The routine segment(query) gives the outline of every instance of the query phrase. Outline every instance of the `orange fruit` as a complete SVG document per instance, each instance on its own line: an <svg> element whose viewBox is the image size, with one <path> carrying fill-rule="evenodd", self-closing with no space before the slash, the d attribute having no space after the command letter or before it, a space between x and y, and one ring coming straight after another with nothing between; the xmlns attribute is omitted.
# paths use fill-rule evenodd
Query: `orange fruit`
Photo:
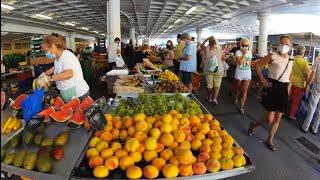
<svg viewBox="0 0 320 180"><path fill-rule="evenodd" d="M118 142L112 142L110 148L111 146L111 148L113 151L114 152L117 150L122 148L122 145Z"/></svg>
<svg viewBox="0 0 320 180"><path fill-rule="evenodd" d="M122 156L119 162L119 163L121 170L126 170L129 166L133 166L134 164L135 163L133 158L129 156L124 156L123 158Z"/></svg>
<svg viewBox="0 0 320 180"><path fill-rule="evenodd" d="M192 176L193 174L192 164L180 164L179 167L179 174L182 176Z"/></svg>
<svg viewBox="0 0 320 180"><path fill-rule="evenodd" d="M143 168L143 173L144 177L149 178L147 179L152 179L157 178L159 174L159 170L154 166L150 165L146 166Z"/></svg>
<svg viewBox="0 0 320 180"><path fill-rule="evenodd" d="M143 152L143 157L145 161L149 162L158 157L158 156L157 152L153 150L154 151L151 151L147 150Z"/></svg>
<svg viewBox="0 0 320 180"><path fill-rule="evenodd" d="M126 170L126 174L127 178L132 179L138 179L142 177L142 171L140 167L132 165L133 166L128 167Z"/></svg>
<svg viewBox="0 0 320 180"><path fill-rule="evenodd" d="M88 162L90 168L93 168L100 165L104 165L103 164L104 161L102 157L98 156L93 156L92 158L91 156Z"/></svg>
<svg viewBox="0 0 320 180"><path fill-rule="evenodd" d="M101 139L107 142L110 142L111 141L113 137L111 133L109 132L103 132L100 136Z"/></svg>
<svg viewBox="0 0 320 180"><path fill-rule="evenodd" d="M193 157L194 157L192 153L189 149L182 149L179 153L178 155L177 153L179 160L179 162L182 164L188 164L192 163Z"/></svg>
<svg viewBox="0 0 320 180"><path fill-rule="evenodd" d="M119 160L115 157L113 156L111 156L107 158L104 163L105 167L109 170L113 170L117 168L118 168L119 164Z"/></svg>
<svg viewBox="0 0 320 180"><path fill-rule="evenodd" d="M144 121L138 121L135 123L135 127L136 131L141 131L141 132L146 130L147 128L147 123Z"/></svg>
<svg viewBox="0 0 320 180"><path fill-rule="evenodd" d="M174 141L174 137L170 134L169 133L165 133L163 134L162 134L160 138L160 142L166 146L167 146L171 145Z"/></svg>
<svg viewBox="0 0 320 180"><path fill-rule="evenodd" d="M99 155L99 153L96 148L89 148L86 152L86 156L89 160L90 157L97 156Z"/></svg>
<svg viewBox="0 0 320 180"><path fill-rule="evenodd" d="M171 164L167 164L165 165L164 165L162 169L162 173L165 178L174 178L178 176L179 172L179 168L176 166Z"/></svg>
<svg viewBox="0 0 320 180"><path fill-rule="evenodd" d="M119 159L122 157L129 155L127 154L129 153L125 150L123 149L119 149L115 151L114 156Z"/></svg>
<svg viewBox="0 0 320 180"><path fill-rule="evenodd" d="M166 163L166 161L162 158L156 158L154 159L153 159L151 164L154 166L160 171L162 168Z"/></svg>
<svg viewBox="0 0 320 180"><path fill-rule="evenodd" d="M104 149L100 152L100 156L104 159L105 159L113 155L113 150L110 148L106 148Z"/></svg>
<svg viewBox="0 0 320 180"><path fill-rule="evenodd" d="M93 171L93 173L94 177L99 178L104 178L108 176L109 175L109 171L105 166L101 165L97 166L96 166Z"/></svg>
<svg viewBox="0 0 320 180"><path fill-rule="evenodd" d="M168 149L164 149L162 152L161 150L160 157L167 161L168 161L172 158L170 157L173 157L174 154L172 150Z"/></svg>

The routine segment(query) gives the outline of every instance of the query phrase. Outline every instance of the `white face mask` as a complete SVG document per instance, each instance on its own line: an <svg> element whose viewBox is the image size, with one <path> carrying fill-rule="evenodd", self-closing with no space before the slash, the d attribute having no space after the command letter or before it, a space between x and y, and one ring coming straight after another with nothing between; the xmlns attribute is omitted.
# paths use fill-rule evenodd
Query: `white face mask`
<svg viewBox="0 0 320 180"><path fill-rule="evenodd" d="M278 52L282 53L283 54L289 53L288 52L290 49L291 48L287 45L279 44L278 47Z"/></svg>

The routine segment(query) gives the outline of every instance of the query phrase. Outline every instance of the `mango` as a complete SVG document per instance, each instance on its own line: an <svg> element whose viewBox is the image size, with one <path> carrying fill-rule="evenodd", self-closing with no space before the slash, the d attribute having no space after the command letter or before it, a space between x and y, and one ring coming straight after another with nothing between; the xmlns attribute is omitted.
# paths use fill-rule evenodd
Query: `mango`
<svg viewBox="0 0 320 180"><path fill-rule="evenodd" d="M13 165L17 167L21 167L23 163L24 158L27 153L27 151L25 150L21 150L17 152L14 159L13 164Z"/></svg>
<svg viewBox="0 0 320 180"><path fill-rule="evenodd" d="M17 153L9 153L11 154L6 154L2 162L5 164L10 165L12 164L15 158L15 154Z"/></svg>
<svg viewBox="0 0 320 180"><path fill-rule="evenodd" d="M27 170L33 170L35 168L37 159L37 153L31 152L30 152L26 154L23 161L23 168Z"/></svg>

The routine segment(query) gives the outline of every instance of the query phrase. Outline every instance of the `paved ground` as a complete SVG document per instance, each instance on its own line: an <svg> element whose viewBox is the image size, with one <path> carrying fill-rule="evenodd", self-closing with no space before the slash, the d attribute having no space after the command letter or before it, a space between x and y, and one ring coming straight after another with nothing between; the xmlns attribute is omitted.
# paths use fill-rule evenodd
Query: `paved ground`
<svg viewBox="0 0 320 180"><path fill-rule="evenodd" d="M257 168L251 173L242 175L228 179L259 180L320 180L320 154L315 154L310 151L295 139L302 136L303 136L320 148L320 135L314 135L310 133L304 134L298 128L300 127L302 120L290 121L286 119L282 119L280 126L276 135L275 142L278 149L276 152L272 152L265 147L263 143L265 138L267 137L267 126L256 128L255 135L251 137L247 136L247 130L251 120L261 118L265 112L263 108L255 97L254 92L249 92L245 115L240 115L237 108L233 103L231 98L228 93L228 85L230 84L230 80L224 80L219 101L219 105L215 106L205 101L206 91L203 87L197 95L199 99L222 124L226 129L245 150L249 155Z"/></svg>

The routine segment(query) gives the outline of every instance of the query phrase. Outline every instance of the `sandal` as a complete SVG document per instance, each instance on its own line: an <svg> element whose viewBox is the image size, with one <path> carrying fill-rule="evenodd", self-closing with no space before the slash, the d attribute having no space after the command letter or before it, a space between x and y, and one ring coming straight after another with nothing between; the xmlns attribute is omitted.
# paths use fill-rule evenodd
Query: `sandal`
<svg viewBox="0 0 320 180"><path fill-rule="evenodd" d="M240 112L241 114L245 114L244 108L240 108Z"/></svg>
<svg viewBox="0 0 320 180"><path fill-rule="evenodd" d="M274 151L278 150L277 149L275 145L270 144L267 142L265 142L265 144L269 150Z"/></svg>
<svg viewBox="0 0 320 180"><path fill-rule="evenodd" d="M248 130L248 135L250 136L254 135L253 127L253 123L251 121L250 126Z"/></svg>

